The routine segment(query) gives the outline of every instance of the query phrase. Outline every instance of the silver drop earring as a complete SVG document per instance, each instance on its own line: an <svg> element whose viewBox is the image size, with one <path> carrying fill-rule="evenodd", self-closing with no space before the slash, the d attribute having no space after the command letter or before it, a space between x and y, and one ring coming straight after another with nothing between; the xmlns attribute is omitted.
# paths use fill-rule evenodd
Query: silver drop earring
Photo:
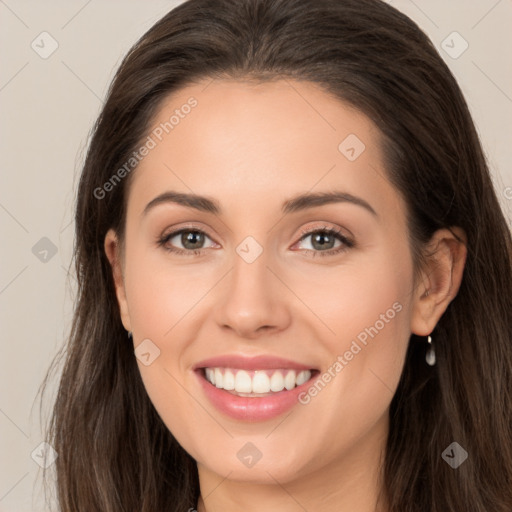
<svg viewBox="0 0 512 512"><path fill-rule="evenodd" d="M128 339L132 339L132 333L131 331L127 331L127 335Z"/></svg>
<svg viewBox="0 0 512 512"><path fill-rule="evenodd" d="M428 365L433 366L436 364L436 359L435 350L433 345L431 336L429 335L427 339L427 341L429 345L429 347L426 354L426 361Z"/></svg>

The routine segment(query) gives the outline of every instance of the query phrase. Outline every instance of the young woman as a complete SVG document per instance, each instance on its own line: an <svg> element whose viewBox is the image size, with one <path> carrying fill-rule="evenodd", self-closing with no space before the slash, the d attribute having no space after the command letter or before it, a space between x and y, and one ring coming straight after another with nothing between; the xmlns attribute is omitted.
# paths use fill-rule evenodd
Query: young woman
<svg viewBox="0 0 512 512"><path fill-rule="evenodd" d="M121 63L94 131L77 191L75 264L79 286L75 315L47 442L59 453L55 463L59 504L63 512L261 511L504 512L512 510L511 376L512 372L511 234L498 202L475 128L458 85L429 40L409 18L379 0L190 0L173 9L141 38Z"/></svg>

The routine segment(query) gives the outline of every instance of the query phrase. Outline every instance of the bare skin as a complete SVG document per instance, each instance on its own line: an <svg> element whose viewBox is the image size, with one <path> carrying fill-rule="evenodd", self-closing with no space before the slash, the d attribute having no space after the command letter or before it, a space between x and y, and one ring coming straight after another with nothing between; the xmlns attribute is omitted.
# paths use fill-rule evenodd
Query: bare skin
<svg viewBox="0 0 512 512"><path fill-rule="evenodd" d="M201 493L198 512L279 510L285 512L309 510L365 512L386 511L386 499L377 500L382 490L380 465L389 428L388 409L401 375L410 334L429 335L459 289L467 251L448 229L436 232L430 245L437 250L416 281L413 276L413 265L406 224L408 214L402 198L385 176L378 128L366 117L310 83L288 81L260 84L216 79L188 86L167 98L154 121L155 128L193 95L198 105L144 157L135 171L128 201L125 250L122 254L115 231L108 231L104 248L112 265L123 326L133 333L134 348L148 338L161 352L148 367L137 362L149 396L167 427L198 464ZM382 326L309 403L296 405L287 413L266 421L238 421L221 413L207 399L192 368L201 359L227 354L281 356L327 372L366 328ZM296 195L337 190L365 201L373 210L347 200L282 214L282 203ZM142 214L147 204L158 195L169 190L200 195L216 200L222 211L216 215L167 201ZM183 227L206 233L199 253L182 245L182 236L174 236L161 247L156 240ZM353 162L337 147L352 133L366 146ZM235 250L250 235L264 251L250 264ZM255 466L245 467L236 454L249 441L263 454ZM334 228L353 244L349 245L334 236L324 249L317 244L311 231ZM166 246L188 251L188 255L168 252Z"/></svg>

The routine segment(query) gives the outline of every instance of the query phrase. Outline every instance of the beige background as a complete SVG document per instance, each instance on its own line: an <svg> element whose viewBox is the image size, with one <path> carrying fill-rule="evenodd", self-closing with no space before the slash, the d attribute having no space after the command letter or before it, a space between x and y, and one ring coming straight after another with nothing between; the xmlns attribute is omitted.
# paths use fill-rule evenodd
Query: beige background
<svg viewBox="0 0 512 512"><path fill-rule="evenodd" d="M45 510L41 492L41 468L37 463L40 443L44 440L39 421L39 402L36 395L51 359L63 342L70 326L75 279L67 274L73 242L73 206L75 190L89 131L98 113L108 85L121 59L137 38L179 1L48 0L44 1L0 0L0 33L2 52L0 75L1 156L0 223L2 234L2 263L0 269L0 308L2 332L0 367L0 511L24 512ZM428 34L458 79L472 111L492 169L495 186L508 218L512 218L512 127L512 62L509 57L512 44L512 1L505 0L391 0L392 4L415 20ZM470 45L457 59L443 51L442 43L454 30ZM49 36L39 36L45 30L59 45L54 53L44 60L31 46L34 40L39 52L48 51L52 42ZM451 53L461 49L464 41L450 36ZM52 403L50 395L44 404Z"/></svg>

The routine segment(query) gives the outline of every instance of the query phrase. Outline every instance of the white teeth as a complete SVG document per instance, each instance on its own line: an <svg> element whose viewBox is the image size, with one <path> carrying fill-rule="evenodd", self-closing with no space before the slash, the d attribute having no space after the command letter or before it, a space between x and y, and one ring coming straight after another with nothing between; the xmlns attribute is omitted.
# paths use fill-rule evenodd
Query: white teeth
<svg viewBox="0 0 512 512"><path fill-rule="evenodd" d="M268 376L265 372L257 372L254 376L252 380L252 392L257 393L267 393L270 388L270 380Z"/></svg>
<svg viewBox="0 0 512 512"><path fill-rule="evenodd" d="M214 373L215 383L216 387L221 388L223 387L223 375L220 369L218 368L217 367L214 371Z"/></svg>
<svg viewBox="0 0 512 512"><path fill-rule="evenodd" d="M289 371L286 375L285 379L284 380L284 385L287 390L289 390L293 389L296 385L296 375L294 371Z"/></svg>
<svg viewBox="0 0 512 512"><path fill-rule="evenodd" d="M226 370L224 374L223 381L223 388L226 390L234 390L235 388L235 377L233 373L229 370Z"/></svg>
<svg viewBox="0 0 512 512"><path fill-rule="evenodd" d="M243 393L252 393L252 383L250 375L244 370L241 370L236 373L235 380L235 391Z"/></svg>
<svg viewBox="0 0 512 512"><path fill-rule="evenodd" d="M308 380L311 376L311 372L308 370L304 371L301 371L297 376L296 381L298 386L302 384Z"/></svg>
<svg viewBox="0 0 512 512"><path fill-rule="evenodd" d="M258 370L250 372L242 370L219 368L205 368L205 375L207 380L218 388L245 394L249 393L262 394L266 394L272 392L281 392L283 389L290 390L308 381L311 377L311 370L305 370L298 372L294 370L285 369L271 370Z"/></svg>
<svg viewBox="0 0 512 512"><path fill-rule="evenodd" d="M270 390L276 392L282 391L284 388L284 379L281 373L279 372L275 372L270 379Z"/></svg>

